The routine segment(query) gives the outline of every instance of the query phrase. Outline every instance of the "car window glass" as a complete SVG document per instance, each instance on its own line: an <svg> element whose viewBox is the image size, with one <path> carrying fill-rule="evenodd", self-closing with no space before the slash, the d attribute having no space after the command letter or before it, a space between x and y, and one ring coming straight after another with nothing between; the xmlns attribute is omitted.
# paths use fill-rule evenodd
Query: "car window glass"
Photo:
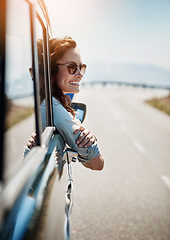
<svg viewBox="0 0 170 240"><path fill-rule="evenodd" d="M40 105L42 102L45 98L45 70L44 61L44 57L43 40L44 42L43 35L43 29L38 19L36 18L35 24L36 32L37 47L38 55L38 59L39 75L39 82L40 98ZM44 116L45 118L47 117L45 116ZM43 127L42 130L44 130Z"/></svg>
<svg viewBox="0 0 170 240"><path fill-rule="evenodd" d="M29 69L32 65L31 43L30 28L30 21L29 4L22 0L18 0L14 2L13 0L9 0L7 6L7 14L6 37L6 59L5 82L5 98L6 102L5 117L5 133L4 137L5 143L5 177L7 177L15 171L15 170L23 160L22 155L23 157L24 148L28 141L31 135L31 133L35 131L34 116L34 109L33 86L33 81L29 72Z"/></svg>

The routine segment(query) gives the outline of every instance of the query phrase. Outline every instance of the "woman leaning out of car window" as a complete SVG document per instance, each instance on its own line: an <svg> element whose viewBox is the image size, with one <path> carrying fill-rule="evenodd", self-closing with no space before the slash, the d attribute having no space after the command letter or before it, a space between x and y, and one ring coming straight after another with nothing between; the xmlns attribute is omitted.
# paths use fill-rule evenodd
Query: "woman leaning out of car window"
<svg viewBox="0 0 170 240"><path fill-rule="evenodd" d="M101 154L97 141L96 137L87 129L75 118L75 113L70 104L69 98L64 94L69 93L79 93L79 88L80 82L86 70L86 65L82 63L80 53L76 43L71 37L66 37L61 39L55 38L50 40L51 73L52 83L52 101L54 120L54 124L57 129L66 143L74 150L78 152L78 159L84 166L93 170L102 170L104 166L104 160ZM39 64L40 82L41 105L42 125L44 130L46 126L46 103L43 92L44 84L41 84L41 78L43 78L43 64ZM41 57L43 54L42 40L38 40L38 47L39 63L41 62ZM27 146L30 148L35 144L35 140L36 134L34 133Z"/></svg>

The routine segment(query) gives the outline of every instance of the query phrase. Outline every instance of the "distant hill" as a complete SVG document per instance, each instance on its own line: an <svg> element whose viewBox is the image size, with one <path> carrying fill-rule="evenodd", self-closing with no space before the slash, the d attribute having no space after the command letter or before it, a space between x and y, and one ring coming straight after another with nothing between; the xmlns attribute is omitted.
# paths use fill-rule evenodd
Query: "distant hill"
<svg viewBox="0 0 170 240"><path fill-rule="evenodd" d="M116 81L134 83L142 83L153 84L166 85L170 86L170 70L165 69L160 67L150 65L128 64L108 63L110 64L102 63L89 63L88 65L87 72L85 76L85 80L86 82L91 81Z"/></svg>

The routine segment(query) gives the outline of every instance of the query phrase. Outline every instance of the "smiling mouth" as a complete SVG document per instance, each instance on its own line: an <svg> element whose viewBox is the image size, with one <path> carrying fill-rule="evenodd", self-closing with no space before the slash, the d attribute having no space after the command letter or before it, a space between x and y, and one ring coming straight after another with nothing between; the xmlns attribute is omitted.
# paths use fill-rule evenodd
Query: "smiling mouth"
<svg viewBox="0 0 170 240"><path fill-rule="evenodd" d="M79 82L75 82L73 81L69 83L76 86L79 86Z"/></svg>

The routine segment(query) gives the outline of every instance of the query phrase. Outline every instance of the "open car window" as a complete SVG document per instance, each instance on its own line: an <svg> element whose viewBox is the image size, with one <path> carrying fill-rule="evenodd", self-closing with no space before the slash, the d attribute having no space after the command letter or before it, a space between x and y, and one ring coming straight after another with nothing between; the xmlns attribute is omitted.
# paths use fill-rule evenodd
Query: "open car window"
<svg viewBox="0 0 170 240"><path fill-rule="evenodd" d="M40 99L39 104L41 105L42 102L46 97L45 85L46 73L45 59L44 48L45 40L43 34L43 30L42 26L44 24L40 22L38 18L36 18L35 21L36 39L37 47L38 65L38 73L39 93ZM41 117L40 115L41 132L41 134L43 130L42 125ZM45 116L44 116L45 118L47 117Z"/></svg>

